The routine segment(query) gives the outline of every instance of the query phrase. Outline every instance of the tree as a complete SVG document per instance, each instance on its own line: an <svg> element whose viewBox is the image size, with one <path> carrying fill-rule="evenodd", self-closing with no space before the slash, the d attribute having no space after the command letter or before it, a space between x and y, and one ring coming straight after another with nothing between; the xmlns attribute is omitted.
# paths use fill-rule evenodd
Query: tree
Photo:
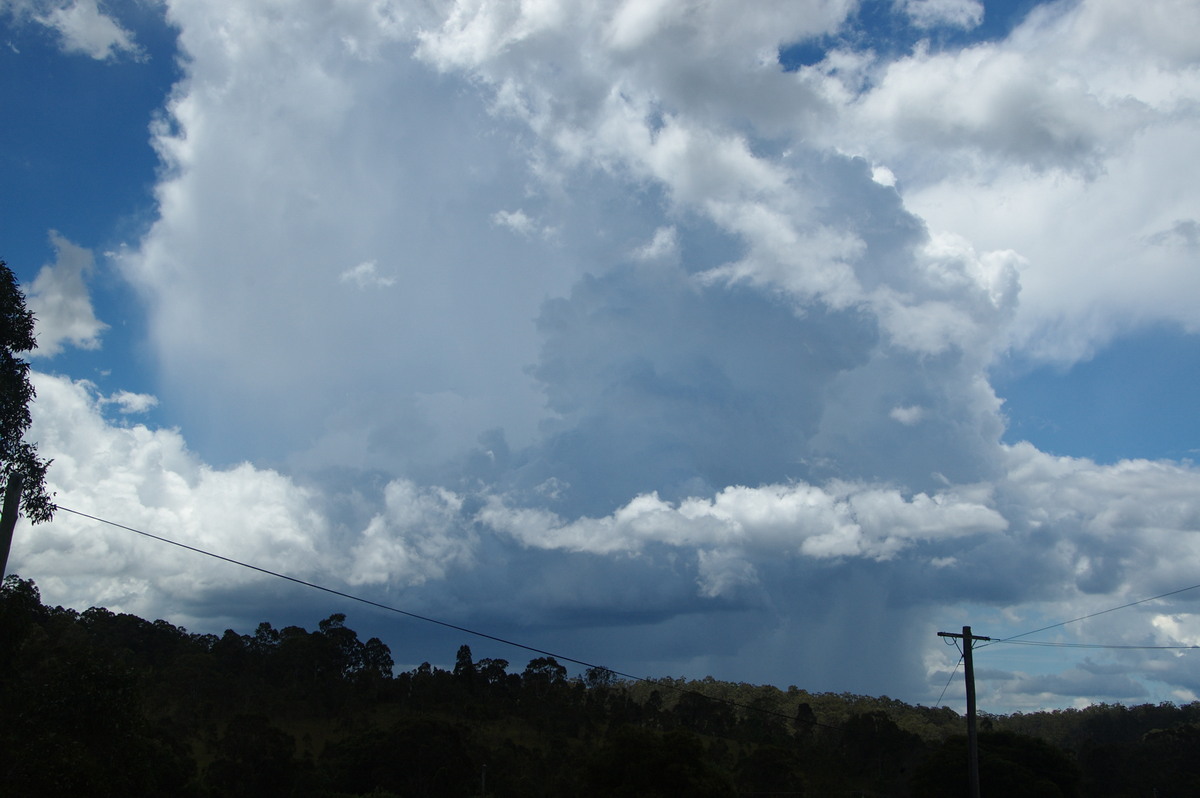
<svg viewBox="0 0 1200 798"><path fill-rule="evenodd" d="M501 658L485 658L476 663L476 668L479 674L485 682L491 685L503 685L508 679L507 669L509 665L508 661Z"/></svg>
<svg viewBox="0 0 1200 798"><path fill-rule="evenodd" d="M711 757L698 738L688 732L676 731L661 735L649 730L626 725L614 731L599 749L595 751L584 769L583 795L611 798L662 798L668 796L686 795L701 798L729 798L736 794L729 777L711 762Z"/></svg>
<svg viewBox="0 0 1200 798"><path fill-rule="evenodd" d="M468 684L473 684L477 675L477 670L472 658L472 653L469 645L463 645L459 647L456 656L456 662L453 671L453 675L457 678Z"/></svg>
<svg viewBox="0 0 1200 798"><path fill-rule="evenodd" d="M528 664L523 673L523 678L527 680L539 680L549 683L557 684L566 681L567 669L556 661L554 657L547 656L533 659Z"/></svg>
<svg viewBox="0 0 1200 798"><path fill-rule="evenodd" d="M553 657L547 656L533 659L527 665L522 675L523 684L528 688L532 688L541 696L552 686L565 684L568 670Z"/></svg>
<svg viewBox="0 0 1200 798"><path fill-rule="evenodd" d="M295 739L288 733L278 728L265 716L254 714L239 714L230 719L222 736L214 748L215 758L206 768L203 779L211 794L225 796L245 796L296 795L304 776L302 765L295 760Z"/></svg>
<svg viewBox="0 0 1200 798"><path fill-rule="evenodd" d="M1076 798L1080 795L1081 773L1077 764L1067 753L1040 739L1010 732L983 732L979 736L979 760L981 791L983 798L1019 795L1034 798ZM911 794L935 798L946 798L962 795L967 781L966 737L955 736L946 740L940 748L929 755L910 780ZM1143 777L1140 782L1145 788L1144 794L1149 794L1152 784ZM1137 770L1143 776L1150 774L1150 770Z"/></svg>
<svg viewBox="0 0 1200 798"><path fill-rule="evenodd" d="M614 672L606 668L599 666L593 666L585 670L584 677L584 682L588 687L593 689L600 688L609 688L615 685L617 680Z"/></svg>
<svg viewBox="0 0 1200 798"><path fill-rule="evenodd" d="M334 613L326 619L319 622L319 635L329 643L336 674L343 677L360 672L363 668L363 643L359 640L356 632L345 626L346 615L342 613Z"/></svg>
<svg viewBox="0 0 1200 798"><path fill-rule="evenodd" d="M363 646L362 655L363 669L356 675L368 680L393 678L394 663L389 647L377 637L372 637Z"/></svg>
<svg viewBox="0 0 1200 798"><path fill-rule="evenodd" d="M6 484L15 473L23 476L22 500L21 504L25 514L34 524L50 520L55 508L45 486L45 474L50 461L38 457L36 444L22 440L32 421L29 406L36 393L29 380L29 364L16 355L36 348L34 316L25 306L25 298L13 273L4 261L0 259L0 472Z"/></svg>

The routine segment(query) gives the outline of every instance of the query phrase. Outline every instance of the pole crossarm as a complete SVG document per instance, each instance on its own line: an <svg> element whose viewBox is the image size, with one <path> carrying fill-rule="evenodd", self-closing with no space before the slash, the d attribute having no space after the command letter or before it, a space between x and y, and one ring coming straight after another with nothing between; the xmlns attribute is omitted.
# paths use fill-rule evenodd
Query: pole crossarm
<svg viewBox="0 0 1200 798"><path fill-rule="evenodd" d="M968 638L972 641L993 641L993 638L978 635L970 634L943 632L938 632L937 636L945 638L967 639Z"/></svg>

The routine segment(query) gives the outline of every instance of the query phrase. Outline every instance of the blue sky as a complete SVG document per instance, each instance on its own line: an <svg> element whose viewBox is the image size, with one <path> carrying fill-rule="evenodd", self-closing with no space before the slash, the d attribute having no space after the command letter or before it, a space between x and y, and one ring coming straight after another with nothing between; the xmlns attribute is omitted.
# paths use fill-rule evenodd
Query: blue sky
<svg viewBox="0 0 1200 798"><path fill-rule="evenodd" d="M1200 415L1196 411L1197 379L1200 374L1200 348L1195 337L1175 328L1150 328L1120 336L1088 359L1077 363L998 368L994 372L996 389L1004 398L1009 424L1006 440L1029 440L1045 451L1111 463L1124 458L1194 460L1200 452Z"/></svg>
<svg viewBox="0 0 1200 798"><path fill-rule="evenodd" d="M1200 474L1196 470L1200 196L1189 176L1199 143L1200 50L1186 33L1200 23L1189 3L927 1L730 3L512 4L263 3L10 0L1 4L0 254L19 276L40 319L35 438L56 463L51 476L61 504L343 589L630 672L727 678L936 701L955 661L933 633L971 623L980 634L1009 635L1200 582ZM104 605L207 630L279 620L309 624L342 607L61 514L52 525L19 531L10 569L36 579L50 602ZM985 700L994 712L1105 701L1194 700L1200 687L1192 654L993 649ZM1184 595L1054 631L1063 641L1179 645L1200 642L1193 595ZM396 659L449 657L459 642L370 615L351 625L415 644ZM856 664L863 628L879 642L876 662Z"/></svg>

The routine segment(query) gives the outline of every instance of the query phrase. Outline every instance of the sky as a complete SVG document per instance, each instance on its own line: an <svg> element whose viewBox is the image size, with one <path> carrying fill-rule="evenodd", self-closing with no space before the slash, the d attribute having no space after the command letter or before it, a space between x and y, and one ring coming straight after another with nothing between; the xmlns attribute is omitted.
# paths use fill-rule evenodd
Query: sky
<svg viewBox="0 0 1200 798"><path fill-rule="evenodd" d="M0 0L0 255L16 273L38 318L33 429L59 505L365 598L636 675L724 679L964 706L958 652L935 633L960 630L1030 641L1148 648L987 646L975 654L980 709L1001 713L1107 703L1193 702L1200 692L1200 652L1172 647L1200 645L1200 588L1107 613L1103 611L1200 584L1200 422L1196 411L1200 353L1200 7L1189 0L807 0L674 2L290 0ZM36 580L47 603L130 612L203 632L316 622L334 612L388 643L400 667L451 662L458 645L521 665L534 655L316 592L61 511L50 524L18 526L8 570Z"/></svg>

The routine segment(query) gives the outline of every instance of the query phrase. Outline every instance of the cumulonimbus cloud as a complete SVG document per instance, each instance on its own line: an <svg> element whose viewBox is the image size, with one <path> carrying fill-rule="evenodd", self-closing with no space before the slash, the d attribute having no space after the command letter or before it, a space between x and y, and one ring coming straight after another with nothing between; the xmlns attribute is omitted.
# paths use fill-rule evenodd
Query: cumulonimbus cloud
<svg viewBox="0 0 1200 798"><path fill-rule="evenodd" d="M404 12L368 2L273 15L270 4L170 3L186 59L153 141L162 158L156 222L118 262L146 304L163 402L188 435L105 420L102 401L75 383L40 377L39 432L60 495L126 522L170 530L308 575L322 557L347 584L541 630L616 624L660 647L643 662L701 667L764 663L756 678L779 678L786 662L821 680L842 676L837 653L856 649L846 618L875 618L891 670L862 664L855 687L920 695L944 661L926 627L968 605L1012 624L1077 616L1194 581L1197 471L1189 464L1130 461L1108 466L1002 444L1005 420L987 368L1004 351L1070 362L1132 324L1166 320L1194 328L1194 182L1178 164L1196 160L1195 44L1150 14L1133 19L1113 0L1044 6L1001 41L884 57L837 36L852 22L853 3L485 3L462 0ZM127 543L65 518L64 529L14 553L74 603L93 595L131 609L183 603L210 616L226 576L171 561L153 573ZM1116 638L1192 639L1192 619L1182 603L1108 626ZM780 47L820 37L836 43L821 62L788 73L777 60ZM1023 680L1014 690L1067 689ZM1169 689L1193 689L1176 673Z"/></svg>

